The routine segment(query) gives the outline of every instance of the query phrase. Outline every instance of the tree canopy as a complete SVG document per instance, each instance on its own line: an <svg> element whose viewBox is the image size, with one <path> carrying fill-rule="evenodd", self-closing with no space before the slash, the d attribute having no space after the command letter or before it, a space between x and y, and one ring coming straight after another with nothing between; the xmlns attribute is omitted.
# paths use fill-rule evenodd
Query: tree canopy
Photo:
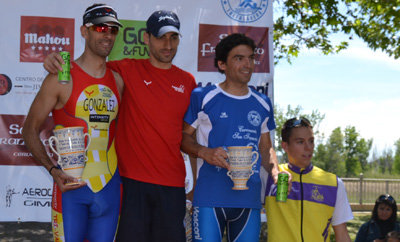
<svg viewBox="0 0 400 242"><path fill-rule="evenodd" d="M282 59L286 59L290 64L292 57L298 56L302 48L311 49L318 49L324 54L336 53L347 48L351 39L355 36L360 37L372 50L381 50L396 59L400 57L400 0L275 0L274 3L274 47L275 63ZM338 42L333 41L331 37L340 33L344 34L345 38Z"/></svg>

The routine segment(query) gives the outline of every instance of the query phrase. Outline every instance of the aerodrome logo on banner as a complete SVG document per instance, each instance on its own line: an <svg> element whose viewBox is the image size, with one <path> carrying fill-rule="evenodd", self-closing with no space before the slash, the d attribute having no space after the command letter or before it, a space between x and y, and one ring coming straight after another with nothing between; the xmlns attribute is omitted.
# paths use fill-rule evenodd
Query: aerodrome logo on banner
<svg viewBox="0 0 400 242"><path fill-rule="evenodd" d="M221 0L221 4L225 12L230 18L239 22L247 23L250 22L254 22L261 18L266 12L268 5L268 0Z"/></svg>
<svg viewBox="0 0 400 242"><path fill-rule="evenodd" d="M75 20L71 18L55 18L49 17L27 16L21 16L20 48L20 62L42 62L47 55L53 52L67 51L70 52L72 61L74 58L73 54L74 52L74 24Z"/></svg>

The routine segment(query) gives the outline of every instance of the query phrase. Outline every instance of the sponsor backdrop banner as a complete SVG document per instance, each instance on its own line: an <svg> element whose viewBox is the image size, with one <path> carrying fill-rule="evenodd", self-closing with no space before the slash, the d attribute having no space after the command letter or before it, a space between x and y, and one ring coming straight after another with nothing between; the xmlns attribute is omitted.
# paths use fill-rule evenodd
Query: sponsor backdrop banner
<svg viewBox="0 0 400 242"><path fill-rule="evenodd" d="M50 221L50 214L52 187L52 179L48 172L35 161L25 146L21 132L29 108L47 73L43 68L42 62L50 52L69 51L72 59L79 57L84 49L84 42L79 29L82 24L82 16L85 9L94 3L93 1L65 1L43 0L32 1L16 0L3 0L1 5L3 10L1 17L3 23L0 27L0 109L0 221ZM213 0L191 1L184 0L110 1L102 1L114 7L124 27L120 31L109 59L134 58L147 58L148 50L143 41L143 33L145 29L145 22L152 12L161 9L171 10L177 13L181 22L181 40L174 64L194 75L199 86L205 86L223 81L225 76L218 73L213 64L215 45L225 36L234 32L244 33L253 38L257 44L256 55L256 67L250 85L259 91L266 94L273 100L272 5L272 0ZM52 133L53 123L50 116L43 127L40 137L48 152L49 156L53 157L48 145L48 139Z"/></svg>

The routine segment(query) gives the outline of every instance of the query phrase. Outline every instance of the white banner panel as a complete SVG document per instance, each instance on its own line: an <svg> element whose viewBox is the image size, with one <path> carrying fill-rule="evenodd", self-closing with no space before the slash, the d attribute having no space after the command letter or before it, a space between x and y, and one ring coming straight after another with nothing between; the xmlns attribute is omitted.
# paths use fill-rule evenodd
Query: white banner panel
<svg viewBox="0 0 400 242"><path fill-rule="evenodd" d="M52 186L51 176L33 160L22 139L21 129L30 105L39 89L44 78L47 74L42 65L43 59L51 52L66 50L71 52L71 59L76 59L84 51L84 40L81 36L79 29L82 23L83 12L94 1L72 1L38 0L34 1L18 0L2 0L1 5L2 9L0 33L0 81L0 221L50 221L50 202ZM181 22L181 40L174 64L194 75L199 86L203 86L223 81L225 76L218 73L213 64L214 49L219 40L228 34L235 32L242 32L256 40L256 67L250 85L269 96L273 101L272 0L205 0L199 1L177 0L158 0L136 1L117 0L104 2L114 7L124 25L118 36L110 59L117 59L126 57L135 58L146 58L148 52L142 41L142 36L148 16L156 10L164 9L176 12ZM53 125L50 117L43 128L41 138L47 149L46 139L50 136Z"/></svg>

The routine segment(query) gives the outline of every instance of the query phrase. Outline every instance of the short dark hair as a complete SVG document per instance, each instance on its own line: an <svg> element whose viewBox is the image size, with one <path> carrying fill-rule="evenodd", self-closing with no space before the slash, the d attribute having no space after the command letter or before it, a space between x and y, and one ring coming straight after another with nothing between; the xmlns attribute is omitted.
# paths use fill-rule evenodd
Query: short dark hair
<svg viewBox="0 0 400 242"><path fill-rule="evenodd" d="M283 126L281 132L282 141L285 142L289 143L289 141L293 128L304 127L314 128L313 127L308 119L301 117L299 118L292 118L286 121Z"/></svg>
<svg viewBox="0 0 400 242"><path fill-rule="evenodd" d="M395 223L397 220L397 207L395 199L390 195L388 194L381 194L377 199L374 206L372 214L372 219L376 221L378 220L378 207L380 204L384 204L388 206L392 209L392 214L390 218L389 219L390 222Z"/></svg>
<svg viewBox="0 0 400 242"><path fill-rule="evenodd" d="M214 65L218 70L220 73L224 73L224 71L220 69L218 65L218 61L221 61L226 63L229 52L235 47L239 45L246 45L248 46L252 49L253 53L256 47L256 46L253 39L250 38L243 34L239 33L234 33L227 36L220 41L217 45L215 49L215 54Z"/></svg>

